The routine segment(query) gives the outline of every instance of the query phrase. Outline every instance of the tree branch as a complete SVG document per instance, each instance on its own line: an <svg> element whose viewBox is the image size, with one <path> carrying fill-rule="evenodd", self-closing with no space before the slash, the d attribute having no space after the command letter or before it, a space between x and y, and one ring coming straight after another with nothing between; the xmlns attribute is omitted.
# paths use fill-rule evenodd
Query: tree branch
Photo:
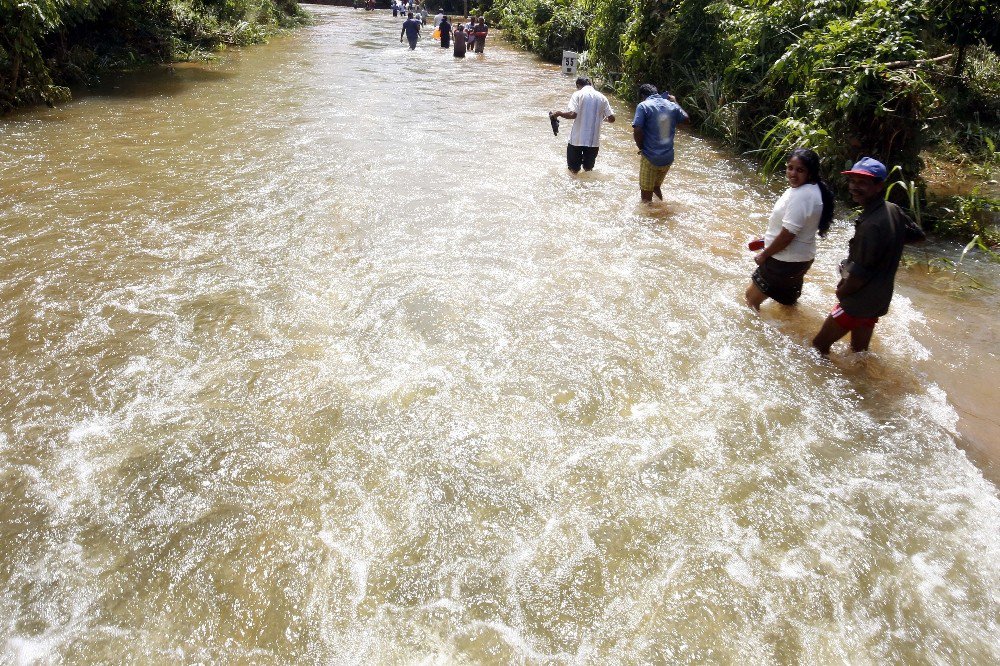
<svg viewBox="0 0 1000 666"><path fill-rule="evenodd" d="M878 63L887 69L892 70L902 69L916 67L927 64L944 61L953 58L955 54L946 54L934 58L914 60L893 61L884 63ZM848 71L862 66L862 64L852 66L821 68L816 69L817 72L829 72Z"/></svg>

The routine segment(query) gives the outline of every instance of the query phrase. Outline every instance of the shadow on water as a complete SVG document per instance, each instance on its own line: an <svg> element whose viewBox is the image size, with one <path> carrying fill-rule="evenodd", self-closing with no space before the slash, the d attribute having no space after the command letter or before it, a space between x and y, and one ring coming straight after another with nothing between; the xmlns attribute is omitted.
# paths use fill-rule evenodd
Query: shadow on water
<svg viewBox="0 0 1000 666"><path fill-rule="evenodd" d="M181 63L172 65L146 68L111 76L96 85L73 90L74 99L83 99L89 97L110 97L132 99L139 99L177 95L194 86L231 79L236 73L215 69L210 65L202 63Z"/></svg>
<svg viewBox="0 0 1000 666"><path fill-rule="evenodd" d="M637 202L634 211L635 217L645 226L656 229L661 228L672 223L677 222L681 207L677 204L669 202L657 201L650 203Z"/></svg>
<svg viewBox="0 0 1000 666"><path fill-rule="evenodd" d="M615 181L615 175L604 171L595 170L589 171L581 171L577 174L573 174L573 177L582 183L587 183L594 182L598 183Z"/></svg>
<svg viewBox="0 0 1000 666"><path fill-rule="evenodd" d="M225 81L235 76L234 72L219 71L204 63L177 63L169 65L149 66L128 72L107 74L105 79L93 85L71 87L72 101L76 102L90 98L117 98L138 100L157 97L177 95L199 84ZM42 105L20 108L0 118L0 123L5 121L30 120L34 122L60 122L64 117L58 114L38 113L46 108Z"/></svg>

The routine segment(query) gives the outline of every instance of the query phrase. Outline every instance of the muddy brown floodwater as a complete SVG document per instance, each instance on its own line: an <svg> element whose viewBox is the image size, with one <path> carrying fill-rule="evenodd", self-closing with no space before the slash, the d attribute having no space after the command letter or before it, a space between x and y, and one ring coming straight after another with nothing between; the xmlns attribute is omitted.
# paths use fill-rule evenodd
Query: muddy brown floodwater
<svg viewBox="0 0 1000 666"><path fill-rule="evenodd" d="M573 179L564 168L565 137L552 137L544 110L565 104L573 82L531 57L491 41L486 56L459 61L427 41L413 53L398 43L399 24L386 14L317 7L315 26L207 64L128 76L60 108L20 114L1 123L0 271L0 648L5 662L469 663L997 663L1000 659L1000 499L976 461L996 444L996 291L956 288L917 266L901 272L899 293L868 357L819 360L807 345L832 300L835 270L852 230L843 218L824 243L797 310L767 306L758 318L740 300L753 264L743 240L761 228L779 190L702 139L683 133L663 204L641 208L625 105L613 103L621 121L606 129L596 172ZM995 268L970 266L995 290Z"/></svg>

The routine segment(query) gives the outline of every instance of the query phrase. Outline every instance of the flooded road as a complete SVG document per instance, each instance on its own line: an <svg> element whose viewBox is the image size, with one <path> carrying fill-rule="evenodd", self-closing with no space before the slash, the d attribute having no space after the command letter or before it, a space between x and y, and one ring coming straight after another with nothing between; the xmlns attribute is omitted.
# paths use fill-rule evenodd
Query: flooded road
<svg viewBox="0 0 1000 666"><path fill-rule="evenodd" d="M919 271L909 271L867 359L818 360L806 344L824 317L851 229L843 220L823 243L796 311L768 305L758 318L740 300L753 265L743 239L763 228L778 190L762 185L755 171L689 134L681 135L663 206L638 206L637 169L625 108L613 102L619 122L605 129L596 172L573 179L564 169L565 136L553 137L544 111L564 105L574 87L557 69L491 42L484 57L458 61L428 40L413 53L398 43L399 22L385 15L315 7L316 26L208 64L131 77L63 107L18 116L2 123L0 314L0 643L4 662L455 663L992 663L1000 660L1000 500L965 452L957 408L927 364L977 368L987 405L996 404L996 351L953 340L992 340L991 295L938 292ZM948 320L957 303L968 320Z"/></svg>

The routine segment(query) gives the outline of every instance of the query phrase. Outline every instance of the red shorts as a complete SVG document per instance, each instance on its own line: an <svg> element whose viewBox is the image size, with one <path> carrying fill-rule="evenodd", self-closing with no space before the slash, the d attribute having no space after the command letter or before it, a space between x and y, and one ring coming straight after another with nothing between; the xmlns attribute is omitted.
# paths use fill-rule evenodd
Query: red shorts
<svg viewBox="0 0 1000 666"><path fill-rule="evenodd" d="M842 328L851 331L862 328L873 328L879 320L878 317L871 318L863 317L857 317L850 315L844 311L839 303L831 310L830 315L835 322Z"/></svg>

